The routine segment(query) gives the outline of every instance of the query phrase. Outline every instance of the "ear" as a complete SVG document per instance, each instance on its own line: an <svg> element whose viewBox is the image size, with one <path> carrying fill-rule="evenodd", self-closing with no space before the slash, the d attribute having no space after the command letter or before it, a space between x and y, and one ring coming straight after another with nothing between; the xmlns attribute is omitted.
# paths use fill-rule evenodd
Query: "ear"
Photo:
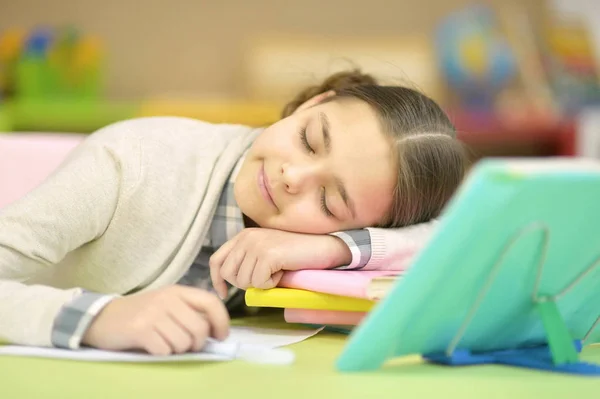
<svg viewBox="0 0 600 399"><path fill-rule="evenodd" d="M331 90L317 95L308 100L298 107L294 112L295 113L305 110L317 105L322 102L326 99L336 95L335 91Z"/></svg>

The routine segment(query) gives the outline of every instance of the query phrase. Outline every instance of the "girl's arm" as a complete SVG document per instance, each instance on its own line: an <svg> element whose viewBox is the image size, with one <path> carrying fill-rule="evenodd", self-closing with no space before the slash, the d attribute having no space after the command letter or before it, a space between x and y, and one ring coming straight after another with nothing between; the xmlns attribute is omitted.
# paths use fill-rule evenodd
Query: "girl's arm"
<svg viewBox="0 0 600 399"><path fill-rule="evenodd" d="M368 228L331 233L342 239L349 249L353 259L349 264L336 267L336 269L345 270L402 270L408 267L416 254L424 248L435 231L438 223L437 219L432 221L415 225L394 229Z"/></svg>
<svg viewBox="0 0 600 399"><path fill-rule="evenodd" d="M284 272L308 269L389 270L403 270L407 268L416 254L426 245L435 229L437 221L430 222L397 229L370 228L333 233L329 235L302 234L265 228L247 228L226 243L213 254L210 261L212 284L223 298L227 292L226 281L239 288L245 289L249 287L268 289L277 286Z"/></svg>
<svg viewBox="0 0 600 399"><path fill-rule="evenodd" d="M66 347L76 349L82 344L109 350L144 350L152 354L165 355L201 349L208 337L223 339L228 335L229 319L226 308L216 296L206 291L191 287L171 286L123 297L87 292L80 288L61 289L35 284L61 274L58 264L74 250L101 237L113 222L113 216L121 203L129 200L141 183L143 142L140 137L127 135L127 129L107 128L100 134L96 133L86 140L49 179L38 188L20 200L0 211L0 340L26 345ZM99 269L92 278L102 278L104 269Z"/></svg>
<svg viewBox="0 0 600 399"><path fill-rule="evenodd" d="M64 290L35 284L38 277L53 273L56 266L69 252L101 236L108 226L117 205L120 186L119 162L109 148L94 144L93 140L84 142L53 175L39 187L18 201L0 210L0 338L13 343L44 346L56 345L77 347L79 343L73 336L80 335L92 318L112 297L89 293L77 288Z"/></svg>

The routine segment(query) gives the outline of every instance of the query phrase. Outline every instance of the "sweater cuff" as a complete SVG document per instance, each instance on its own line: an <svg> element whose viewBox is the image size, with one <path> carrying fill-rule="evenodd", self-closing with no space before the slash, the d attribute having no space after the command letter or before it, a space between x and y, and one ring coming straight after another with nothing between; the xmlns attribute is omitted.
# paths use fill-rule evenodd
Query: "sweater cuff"
<svg viewBox="0 0 600 399"><path fill-rule="evenodd" d="M352 257L350 264L336 267L333 269L340 270L358 270L363 268L370 260L372 256L372 248L370 232L365 229L358 229L356 230L351 230L331 233L331 235L338 237L347 245L351 253Z"/></svg>
<svg viewBox="0 0 600 399"><path fill-rule="evenodd" d="M52 344L57 347L72 349L79 349L83 338L89 327L94 319L105 306L113 300L117 296L100 294L88 292L85 292L75 298L70 302L64 305L54 320L51 337Z"/></svg>
<svg viewBox="0 0 600 399"><path fill-rule="evenodd" d="M387 251L387 247L385 237L380 228L375 230L368 230L370 234L371 243L371 256L368 262L366 269L371 270L386 270L385 264L389 261Z"/></svg>

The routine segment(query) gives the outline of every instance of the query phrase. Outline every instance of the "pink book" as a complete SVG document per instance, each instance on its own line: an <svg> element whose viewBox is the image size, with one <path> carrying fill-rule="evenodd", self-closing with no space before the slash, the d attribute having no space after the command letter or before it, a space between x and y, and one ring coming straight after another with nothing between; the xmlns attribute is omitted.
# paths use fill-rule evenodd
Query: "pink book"
<svg viewBox="0 0 600 399"><path fill-rule="evenodd" d="M299 270L301 271L286 272L279 283L279 287L300 289L336 295L375 300L380 298L370 295L369 288L371 281L376 278L388 276L395 276L403 273L399 271L358 271L336 270Z"/></svg>
<svg viewBox="0 0 600 399"><path fill-rule="evenodd" d="M355 326L359 324L366 315L366 313L362 312L331 311L327 310L295 309L288 308L284 310L284 317L286 322L291 323L326 325Z"/></svg>

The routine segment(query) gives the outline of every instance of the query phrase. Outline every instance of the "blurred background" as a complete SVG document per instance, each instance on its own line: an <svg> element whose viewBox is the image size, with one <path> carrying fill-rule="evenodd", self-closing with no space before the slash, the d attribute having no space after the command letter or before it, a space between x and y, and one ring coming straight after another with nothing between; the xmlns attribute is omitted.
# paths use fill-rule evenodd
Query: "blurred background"
<svg viewBox="0 0 600 399"><path fill-rule="evenodd" d="M292 2L269 0L170 0L53 0L0 0L0 132L89 132L117 120L149 115L181 115L217 122L267 125L277 120L282 106L306 85L316 84L333 72L358 67L387 83L408 85L420 89L441 103L459 129L459 137L471 147L474 157L501 155L583 155L600 157L600 118L595 108L600 102L599 73L600 41L600 10L592 0L503 0L480 2L461 0L428 0L417 2L405 0L307 0Z"/></svg>

